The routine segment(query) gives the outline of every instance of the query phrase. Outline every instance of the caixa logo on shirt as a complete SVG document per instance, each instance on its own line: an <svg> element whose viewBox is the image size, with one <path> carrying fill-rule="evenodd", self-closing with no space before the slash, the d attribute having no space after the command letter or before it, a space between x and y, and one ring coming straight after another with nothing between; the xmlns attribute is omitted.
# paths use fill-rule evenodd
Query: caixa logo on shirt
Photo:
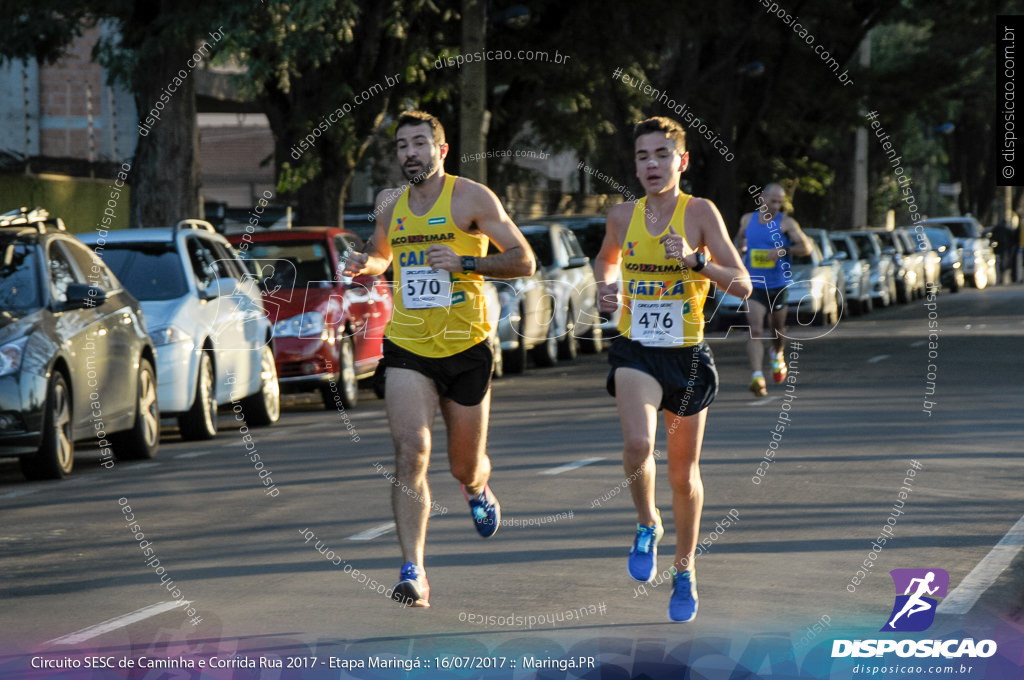
<svg viewBox="0 0 1024 680"><path fill-rule="evenodd" d="M918 632L926 630L933 624L938 603L937 598L946 598L950 576L944 569L932 568L928 569L897 569L889 571L895 586L895 597L892 609L880 632ZM970 657L989 657L995 654L998 645L992 640L983 640L977 643L971 638L961 640L957 639L937 640L933 639L913 640L834 640L831 657L878 657L894 652L900 657L942 657L947 658Z"/></svg>

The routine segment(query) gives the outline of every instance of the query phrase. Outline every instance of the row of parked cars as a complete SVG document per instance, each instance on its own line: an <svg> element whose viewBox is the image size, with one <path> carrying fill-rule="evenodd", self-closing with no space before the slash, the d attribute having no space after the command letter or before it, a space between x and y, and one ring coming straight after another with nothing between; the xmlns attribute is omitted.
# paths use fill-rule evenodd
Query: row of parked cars
<svg viewBox="0 0 1024 680"><path fill-rule="evenodd" d="M271 425L279 419L282 391L319 391L325 408L352 408L358 400L359 381L372 375L379 361L384 328L394 311L390 275L346 277L342 274L347 254L365 245L355 231L332 227L258 230L236 228L221 236L204 220L183 220L171 227L69 235L60 219L25 208L0 216L0 456L17 456L27 478L62 478L73 470L75 441L98 442L103 462L152 458L158 450L162 418L173 418L184 440L209 439L217 435L218 410L231 405L254 427ZM955 292L968 280L980 288L995 280L990 245L973 218L931 220L920 229L832 231L805 229L814 244L810 255L795 258L789 300L799 323L835 323L844 313L857 314L922 295L928 285L943 285ZM604 237L604 216L553 216L523 222L520 227L538 258L538 271L530 277L486 282L496 374L523 372L529 361L542 368L573 360L579 352L602 352L606 339L617 334L618 315L599 313L592 264ZM743 301L719 293L709 297L705 312L710 331L743 315Z"/></svg>
<svg viewBox="0 0 1024 680"><path fill-rule="evenodd" d="M902 304L924 296L929 287L957 292L967 283L980 289L999 280L991 241L975 218L968 216L928 219L914 227L899 227L889 230L876 228L832 231L809 228L803 230L812 242L812 251L805 256L793 256L792 279L787 288L791 320L804 325L834 325L842 316L856 316L897 303ZM704 309L711 330L718 330L741 322L746 309L743 300L718 292Z"/></svg>

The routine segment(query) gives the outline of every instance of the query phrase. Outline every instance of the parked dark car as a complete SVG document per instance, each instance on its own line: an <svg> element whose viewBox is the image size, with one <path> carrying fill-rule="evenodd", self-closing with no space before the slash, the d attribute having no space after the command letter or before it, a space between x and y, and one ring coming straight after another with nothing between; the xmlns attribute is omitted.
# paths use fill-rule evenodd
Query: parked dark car
<svg viewBox="0 0 1024 680"><path fill-rule="evenodd" d="M159 447L159 418L154 347L148 335L141 306L100 259L65 231L62 220L50 218L46 211L22 209L0 216L0 456L18 456L22 472L30 479L63 478L73 471L75 442L91 438L99 444L103 465L110 467L113 457L124 460L153 458Z"/></svg>
<svg viewBox="0 0 1024 680"><path fill-rule="evenodd" d="M362 250L364 244L358 236L344 229L329 227L304 227L287 230L260 231L250 235L242 256L252 265L263 290L264 304L274 328L274 349L279 383L283 391L319 390L326 408L337 408L336 395L346 409L356 405L358 394L358 380L373 374L381 358L384 329L392 315L393 303L390 285L383 276L342 277L347 252ZM245 234L229 234L228 239L239 248L243 246Z"/></svg>
<svg viewBox="0 0 1024 680"><path fill-rule="evenodd" d="M931 224L923 228L933 249L941 257L940 264L941 268L940 279L940 285L948 287L951 293L957 293L964 285L965 279L960 250L953 234L946 226Z"/></svg>

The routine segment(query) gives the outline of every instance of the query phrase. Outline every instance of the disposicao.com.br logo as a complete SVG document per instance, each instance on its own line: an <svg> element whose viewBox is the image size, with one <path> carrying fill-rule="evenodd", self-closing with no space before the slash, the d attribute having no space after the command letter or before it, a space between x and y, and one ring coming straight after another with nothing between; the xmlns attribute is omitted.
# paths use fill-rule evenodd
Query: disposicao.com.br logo
<svg viewBox="0 0 1024 680"><path fill-rule="evenodd" d="M890 572L895 588L895 600L890 614L880 632L920 632L928 629L933 624L939 598L946 597L949 581L949 573L942 569L895 569ZM994 640L983 640L976 643L972 638L940 640L931 639L915 640L908 639L900 640L834 640L831 654L832 658L845 657L878 657L894 652L900 657L935 657L956 658L960 657L985 658L993 656L998 649Z"/></svg>

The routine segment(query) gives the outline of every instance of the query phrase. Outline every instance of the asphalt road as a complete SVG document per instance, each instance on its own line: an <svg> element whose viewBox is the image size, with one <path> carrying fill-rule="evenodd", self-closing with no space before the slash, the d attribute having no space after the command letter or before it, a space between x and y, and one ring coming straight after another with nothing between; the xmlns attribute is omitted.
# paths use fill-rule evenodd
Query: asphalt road
<svg viewBox="0 0 1024 680"><path fill-rule="evenodd" d="M290 399L279 424L251 433L274 485L267 494L230 411L222 413L219 438L205 444L185 443L168 427L157 460L102 468L97 451L82 447L74 476L61 482L24 482L13 459L0 459L0 677L51 677L25 674L31 656L59 659L100 651L119 659L197 657L282 659L300 668L97 671L80 677L349 677L343 664L395 654L431 665L419 671L356 669L356 677L533 677L529 658L595 657L603 677L680 677L685 663L694 677L730 677L736 667L774 677L862 677L849 670L858 659L829 659L833 639L876 639L893 605L892 568L945 569L951 591L964 584L953 613L940 613L930 631L911 636L994 638L1000 646L986 670L947 677L1005 677L1024 663L1024 564L1016 552L1024 538L1010 533L1024 512L1024 426L1021 419L1024 286L941 294L934 308L935 344L929 351L928 311L922 301L886 309L831 330L795 329L792 399L776 384L762 401L749 395L742 330L711 340L723 384L710 412L702 460L705 503L700 535L711 547L696 560L701 612L694 623L667 623L668 582L639 589L624 570L635 521L621 466L621 433L613 401L605 392L606 354L494 382L489 448L493 464L492 488L501 500L505 525L486 542L476 535L457 483L448 473L439 417L430 477L437 514L430 522L426 561L432 608L404 609L362 584L354 569L388 588L396 581L401 563L389 503L392 449L383 404L364 389L361 403L344 417L310 398ZM674 546L665 463L661 460L657 494L667 525L660 563L667 569ZM147 558L124 519L127 504L154 552ZM1010 567L976 568L1002 540ZM181 593L173 598L150 562L154 556ZM765 461L773 427L788 416L773 457ZM871 544L890 519L891 539L871 558ZM852 593L848 588L867 558L873 562ZM960 599L969 586L981 593L976 605ZM570 670L537 677L583 677L587 672ZM911 467L917 468L903 500L898 495Z"/></svg>

